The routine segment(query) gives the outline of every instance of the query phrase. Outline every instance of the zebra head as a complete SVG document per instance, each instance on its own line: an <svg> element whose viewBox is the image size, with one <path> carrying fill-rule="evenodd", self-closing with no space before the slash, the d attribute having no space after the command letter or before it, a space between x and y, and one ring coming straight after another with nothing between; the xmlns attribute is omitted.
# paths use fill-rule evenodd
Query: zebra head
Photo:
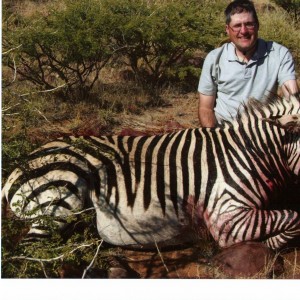
<svg viewBox="0 0 300 300"><path fill-rule="evenodd" d="M287 115L285 115L279 118L274 121L278 126L282 128L287 132L288 140L288 165L291 171L300 179L300 112L299 114Z"/></svg>
<svg viewBox="0 0 300 300"><path fill-rule="evenodd" d="M285 115L277 119L275 122L276 123L281 127L291 132L300 134L300 114L295 114L293 115Z"/></svg>
<svg viewBox="0 0 300 300"><path fill-rule="evenodd" d="M256 130L263 132L266 139L278 146L283 140L283 144L285 156L284 158L286 167L292 174L296 175L298 182L300 179L300 100L299 95L293 95L289 98L282 98L274 97L268 98L264 101L258 101L255 99L250 99L248 103L244 106L242 111L238 114L236 122L243 127L256 128ZM273 128L277 127L281 133L278 135L274 135L274 131L269 129L265 129L266 123ZM281 142L275 142L280 135Z"/></svg>
<svg viewBox="0 0 300 300"><path fill-rule="evenodd" d="M280 99L278 104L278 98L276 102L269 105L269 109L270 113L266 119L269 122L283 129L287 138L286 141L287 164L292 173L296 175L299 182L300 176L300 100L299 95L292 95L289 99Z"/></svg>
<svg viewBox="0 0 300 300"><path fill-rule="evenodd" d="M300 114L300 95L293 95L289 98L283 98L273 97L267 98L263 101L259 101L254 98L250 98L247 103L241 106L239 110L235 121L241 124L242 123L254 122L254 123L258 120L267 120L274 123L281 124L284 128L284 119L280 120L282 121L277 120L284 116L291 117L289 116ZM294 123L295 127L298 123Z"/></svg>

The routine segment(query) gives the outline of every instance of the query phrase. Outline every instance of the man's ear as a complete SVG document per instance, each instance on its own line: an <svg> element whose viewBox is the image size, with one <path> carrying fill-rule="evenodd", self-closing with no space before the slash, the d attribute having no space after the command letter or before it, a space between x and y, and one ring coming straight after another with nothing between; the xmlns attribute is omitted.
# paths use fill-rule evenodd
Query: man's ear
<svg viewBox="0 0 300 300"><path fill-rule="evenodd" d="M229 34L229 26L227 25L225 25L225 30L227 34L228 36Z"/></svg>

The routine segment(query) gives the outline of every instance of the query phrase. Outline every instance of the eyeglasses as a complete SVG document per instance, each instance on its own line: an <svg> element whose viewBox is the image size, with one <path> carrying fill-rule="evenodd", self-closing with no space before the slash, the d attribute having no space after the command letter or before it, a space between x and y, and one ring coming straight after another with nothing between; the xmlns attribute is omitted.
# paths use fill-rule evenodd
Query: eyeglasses
<svg viewBox="0 0 300 300"><path fill-rule="evenodd" d="M250 31L254 30L256 26L256 23L254 22L246 22L248 23L236 24L232 26L228 25L229 29L230 27L233 32L240 32L243 26L245 26L246 29Z"/></svg>

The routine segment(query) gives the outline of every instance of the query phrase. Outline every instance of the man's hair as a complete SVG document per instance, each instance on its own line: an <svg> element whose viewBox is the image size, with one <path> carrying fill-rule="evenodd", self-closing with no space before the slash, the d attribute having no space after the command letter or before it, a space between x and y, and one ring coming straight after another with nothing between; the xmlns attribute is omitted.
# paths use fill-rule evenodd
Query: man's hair
<svg viewBox="0 0 300 300"><path fill-rule="evenodd" d="M229 4L225 10L225 14L226 22L227 26L229 24L231 20L231 16L238 13L247 12L251 13L258 27L259 25L259 23L257 15L253 2L249 0L235 0Z"/></svg>

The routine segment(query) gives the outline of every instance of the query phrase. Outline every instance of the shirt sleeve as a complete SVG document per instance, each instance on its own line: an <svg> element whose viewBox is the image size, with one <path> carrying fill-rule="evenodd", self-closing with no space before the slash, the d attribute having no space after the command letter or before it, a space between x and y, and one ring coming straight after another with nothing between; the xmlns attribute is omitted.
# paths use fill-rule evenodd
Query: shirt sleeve
<svg viewBox="0 0 300 300"><path fill-rule="evenodd" d="M296 78L294 61L292 55L288 49L284 47L282 48L286 51L283 51L283 57L282 57L278 75L278 82L279 86L283 85L284 83L285 82L289 80L295 80Z"/></svg>
<svg viewBox="0 0 300 300"><path fill-rule="evenodd" d="M216 65L215 59L215 55L211 52L206 56L201 73L198 87L198 91L203 94L211 96L216 94L217 90L216 80L215 75L215 69L214 69Z"/></svg>

